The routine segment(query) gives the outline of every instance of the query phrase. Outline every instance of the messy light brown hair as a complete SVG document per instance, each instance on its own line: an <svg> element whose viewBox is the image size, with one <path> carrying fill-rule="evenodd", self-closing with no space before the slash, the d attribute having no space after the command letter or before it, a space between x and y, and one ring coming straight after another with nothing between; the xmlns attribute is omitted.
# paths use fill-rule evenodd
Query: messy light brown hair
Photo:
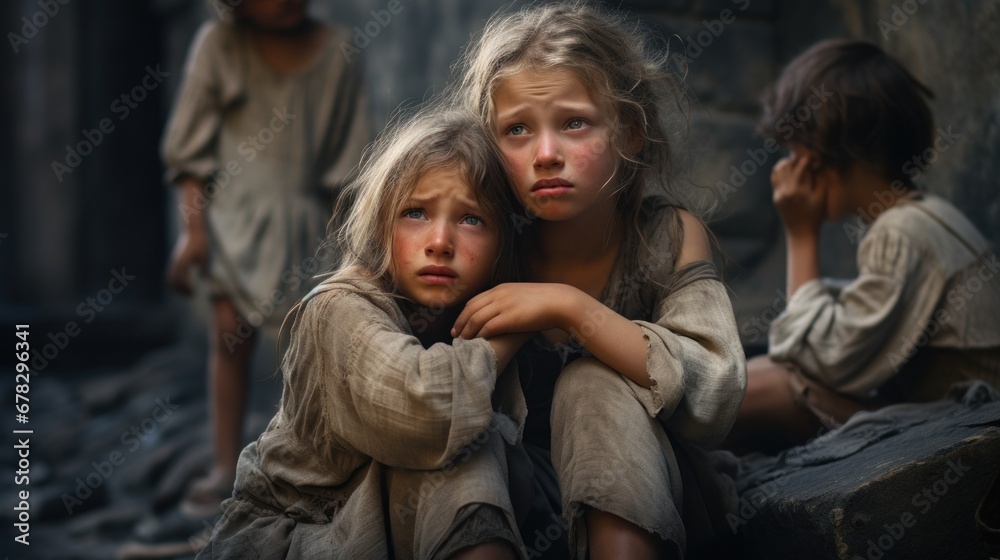
<svg viewBox="0 0 1000 560"><path fill-rule="evenodd" d="M933 118L928 102L934 94L897 61L876 45L865 41L836 39L821 41L793 59L783 71L776 83L763 97L764 111L758 127L759 134L775 139L781 146L796 143L819 154L822 164L830 165L842 172L859 163L875 170L887 180L900 181L912 189L914 176L922 170L920 166L906 164L930 147L933 141Z"/></svg>
<svg viewBox="0 0 1000 560"><path fill-rule="evenodd" d="M632 23L622 14L583 1L530 6L514 13L494 15L465 52L458 66L461 75L458 96L479 115L491 132L498 134L493 96L502 80L525 71L542 72L563 69L573 72L598 103L607 107L612 120L610 146L618 157L621 185L617 205L624 218L637 225L643 196L657 191L678 207L684 197L670 191L671 148L667 132L665 101L673 100L679 104L679 87L667 67L670 58L637 23ZM642 145L637 153L633 148L639 141Z"/></svg>
<svg viewBox="0 0 1000 560"><path fill-rule="evenodd" d="M338 205L338 213L346 213L346 218L333 237L343 254L340 270L334 275L341 277L360 275L382 287L387 293L396 293L397 289L391 273L393 235L397 219L421 178L432 171L444 169L455 170L472 189L488 225L496 230L500 241L492 277L493 284L517 280L519 267L514 246L514 230L511 218L518 208L499 149L491 135L487 132L474 114L450 104L429 106L412 116L401 114L365 152L357 178L345 188Z"/></svg>

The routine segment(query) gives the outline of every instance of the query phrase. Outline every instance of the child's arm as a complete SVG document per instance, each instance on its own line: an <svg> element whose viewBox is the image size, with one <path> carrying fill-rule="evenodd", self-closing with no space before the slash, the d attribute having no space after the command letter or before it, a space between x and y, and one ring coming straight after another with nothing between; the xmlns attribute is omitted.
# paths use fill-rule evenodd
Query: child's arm
<svg viewBox="0 0 1000 560"><path fill-rule="evenodd" d="M221 168L217 152L217 140L222 121L223 107L241 95L240 80L230 79L239 72L225 55L232 50L231 32L226 26L211 21L200 28L190 48L184 69L184 75L164 135L161 148L168 182L177 185L180 190L179 212L182 219L182 230L174 249L168 271L168 285L185 295L191 293L190 272L193 267L204 271L208 260L208 243L203 215L209 200L203 193L206 182Z"/></svg>
<svg viewBox="0 0 1000 560"><path fill-rule="evenodd" d="M302 411L300 433L313 432L328 442L339 439L357 451L387 465L415 469L440 469L489 427L494 417L492 395L498 376L523 341L524 336L510 335L491 339L457 340L452 344L437 344L425 349L416 337L405 333L386 311L385 297L339 291L312 297L300 313L283 368L289 388L301 404L292 407Z"/></svg>
<svg viewBox="0 0 1000 560"><path fill-rule="evenodd" d="M171 257L168 273L168 283L171 288L184 295L190 295L193 291L190 280L191 269L195 267L200 273L205 274L209 256L208 243L203 213L199 201L204 199L203 190L205 182L187 175L180 183L181 214L184 228L178 239Z"/></svg>
<svg viewBox="0 0 1000 560"><path fill-rule="evenodd" d="M809 375L833 390L851 395L864 396L896 374L921 346L951 318L948 310L938 308L947 281L929 252L905 228L921 229L934 226L911 223L919 221L920 216L894 217L896 224L885 224L886 217L880 218L864 238L858 250L857 261L859 276L836 293L818 281L806 282L789 300L786 310L771 323L769 330L769 354L774 361L796 363Z"/></svg>
<svg viewBox="0 0 1000 560"><path fill-rule="evenodd" d="M784 224L787 248L787 293L789 298L806 282L819 278L818 253L820 227L825 217L826 191L823 182L817 182L812 166L816 163L816 156L802 150L779 160L772 171L771 177L774 203Z"/></svg>
<svg viewBox="0 0 1000 560"><path fill-rule="evenodd" d="M511 283L498 286L471 299L456 322L453 334L466 338L478 336L489 337L503 332L537 331L558 328L568 333L595 357L642 387L649 389L653 382L647 371L647 341L639 325L617 313L586 293L570 285L551 283ZM708 239L703 227L691 214L681 212L686 235L677 264L677 269L699 260L711 261L711 253Z"/></svg>
<svg viewBox="0 0 1000 560"><path fill-rule="evenodd" d="M651 416L665 415L674 433L686 440L711 444L722 440L734 421L746 388L746 364L729 298L710 261L710 247L704 227L690 214L681 211L684 239L675 272L666 278L653 278L663 288L653 314L654 322L630 321L575 288L557 284L507 284L499 286L470 300L456 324L463 337L472 332L489 334L505 330L564 328L578 337L587 350L639 386L635 392ZM633 271L638 282L650 271Z"/></svg>

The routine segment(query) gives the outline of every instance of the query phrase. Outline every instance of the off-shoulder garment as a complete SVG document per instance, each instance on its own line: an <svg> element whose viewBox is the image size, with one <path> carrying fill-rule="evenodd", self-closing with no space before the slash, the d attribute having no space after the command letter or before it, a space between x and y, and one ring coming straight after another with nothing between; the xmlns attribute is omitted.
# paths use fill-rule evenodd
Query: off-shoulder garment
<svg viewBox="0 0 1000 560"><path fill-rule="evenodd" d="M678 210L655 199L645 200L635 237L625 243L600 300L612 310L639 325L647 342L647 371L653 382L651 389L642 388L578 348L547 347L541 341L528 349L533 358L521 370L529 412L524 441L544 446L550 438L553 465L557 475L572 556L583 559L588 554L584 513L587 506L616 515L669 541L683 555L691 536L703 546L737 498L730 482L707 471L703 458L705 446L720 442L732 426L746 390L746 363L728 295L712 264L701 260L677 270L675 266L683 240L683 229Z"/></svg>

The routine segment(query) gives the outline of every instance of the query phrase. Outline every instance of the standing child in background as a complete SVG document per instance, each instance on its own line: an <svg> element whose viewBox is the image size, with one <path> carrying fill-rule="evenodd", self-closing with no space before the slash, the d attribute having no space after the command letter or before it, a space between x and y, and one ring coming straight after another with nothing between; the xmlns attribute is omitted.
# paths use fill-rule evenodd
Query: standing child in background
<svg viewBox="0 0 1000 560"><path fill-rule="evenodd" d="M204 24L192 45L180 91L165 134L162 151L170 182L180 188L183 229L170 260L169 286L187 296L193 292L192 273L197 271L209 279L211 300L209 399L215 456L210 474L192 485L182 507L196 517L211 514L231 492L238 455L242 445L248 370L258 327L277 327L291 305L301 297L311 274L310 260L324 235L333 201L343 180L356 165L368 139L359 64L349 65L336 47L349 33L309 18L304 0L244 0L232 8L220 3L223 21Z"/></svg>
<svg viewBox="0 0 1000 560"><path fill-rule="evenodd" d="M730 301L712 263L708 232L697 217L660 197L645 197L651 187L668 191L669 144L661 108L675 93L663 56L615 15L580 4L552 4L494 18L466 55L463 94L497 138L507 159L514 189L526 213L514 217L524 228L520 239L529 283L503 284L472 299L456 322L454 334L465 337L544 331L528 348L531 370L522 372L529 412L525 440L531 445L538 472L557 479L564 519L568 522L570 552L580 559L679 557L685 554L687 535L701 542L705 523L722 523L722 516L703 516L709 500L701 500L690 458L698 451L685 444L715 444L728 433L745 389L745 362Z"/></svg>
<svg viewBox="0 0 1000 560"><path fill-rule="evenodd" d="M337 558L361 560L455 558L524 558L508 481L507 453L519 441L525 412L516 369L506 367L528 336L506 335L485 339L452 339L448 332L466 300L485 288L516 277L511 216L516 207L496 145L471 113L429 110L400 128L386 132L367 154L358 180L349 187L355 203L339 237L345 256L341 269L314 289L292 312L291 342L282 364L284 386L280 408L265 432L241 454L233 499L225 501L222 519L199 558Z"/></svg>
<svg viewBox="0 0 1000 560"><path fill-rule="evenodd" d="M750 360L748 393L728 444L737 450L772 450L802 443L822 429L840 425L856 411L891 403L928 401L943 398L950 383L979 378L1000 386L1000 282L995 281L996 257L986 240L960 211L940 197L918 191L914 183L936 142L928 89L878 46L862 41L832 40L818 43L792 61L767 96L760 131L792 152L776 164L771 176L775 204L784 223L788 250L787 308L769 327L769 356ZM819 233L822 222L836 222L859 213L867 230L857 251L859 276L845 287L822 281L819 276ZM784 120L804 105L813 109L809 117L791 128ZM848 235L859 237L857 228L844 227Z"/></svg>

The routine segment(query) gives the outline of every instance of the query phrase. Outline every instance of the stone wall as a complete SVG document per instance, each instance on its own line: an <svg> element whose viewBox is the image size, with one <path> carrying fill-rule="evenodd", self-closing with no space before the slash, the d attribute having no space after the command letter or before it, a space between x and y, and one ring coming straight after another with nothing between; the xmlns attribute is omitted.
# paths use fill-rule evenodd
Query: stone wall
<svg viewBox="0 0 1000 560"><path fill-rule="evenodd" d="M880 45L896 57L937 94L931 108L943 135L959 136L953 144L928 158L933 164L919 181L923 188L955 202L994 243L1000 243L1000 197L997 193L1000 158L1000 38L1000 7L996 3L964 2L946 3L929 0L834 0L808 3L783 0L681 0L662 2L639 0L624 4L666 33L675 49L683 49L690 63L686 80L692 98L686 149L682 153L680 178L721 205L710 223L733 262L726 269L743 342L753 351L764 350L767 325L785 305L784 281L785 261L782 227L771 203L770 168L782 154L767 154L752 130L760 114L759 97L788 61L810 45L825 38L842 37L864 38ZM821 271L826 276L850 277L857 273L854 261L856 248L840 223L823 228Z"/></svg>
<svg viewBox="0 0 1000 560"><path fill-rule="evenodd" d="M159 336L176 330L178 311L188 308L163 288L163 270L175 232L175 201L163 186L157 148L185 54L198 24L211 15L203 0L159 0L147 3L113 0L105 3L67 3L28 43L3 54L8 84L0 93L0 113L11 132L0 139L6 181L0 184L0 316L15 321L31 315L58 329L79 317L76 307L108 284L111 271L124 266L140 278L95 325L118 314L101 336L112 336L117 328L138 318L157 318ZM687 56L686 107L676 126L677 180L688 186L692 199L719 203L710 223L731 258L725 269L745 344L761 346L767 324L784 304L784 250L780 224L770 202L769 169L780 155L766 153L753 132L761 94L787 61L814 41L833 36L863 37L884 45L938 94L932 106L940 126L958 136L922 179L927 189L953 200L995 242L1000 241L1000 197L996 194L1000 163L998 137L1000 111L1000 5L994 2L915 0L827 0L807 3L784 0L632 0L614 4L630 10L662 34L674 52ZM321 17L356 29L356 47L367 74L373 131L381 128L398 105L416 103L444 87L461 49L491 14L507 1L401 0L399 10L386 20L387 0L313 0L312 9ZM144 66L161 64L170 76L125 121L109 110L111 102L141 79ZM65 160L67 145L76 144L105 117L113 118L116 128L75 171L57 180L51 162ZM851 276L855 247L838 224L824 228L823 273ZM22 17L32 17L37 3L6 3L0 9L7 31L20 32Z"/></svg>

